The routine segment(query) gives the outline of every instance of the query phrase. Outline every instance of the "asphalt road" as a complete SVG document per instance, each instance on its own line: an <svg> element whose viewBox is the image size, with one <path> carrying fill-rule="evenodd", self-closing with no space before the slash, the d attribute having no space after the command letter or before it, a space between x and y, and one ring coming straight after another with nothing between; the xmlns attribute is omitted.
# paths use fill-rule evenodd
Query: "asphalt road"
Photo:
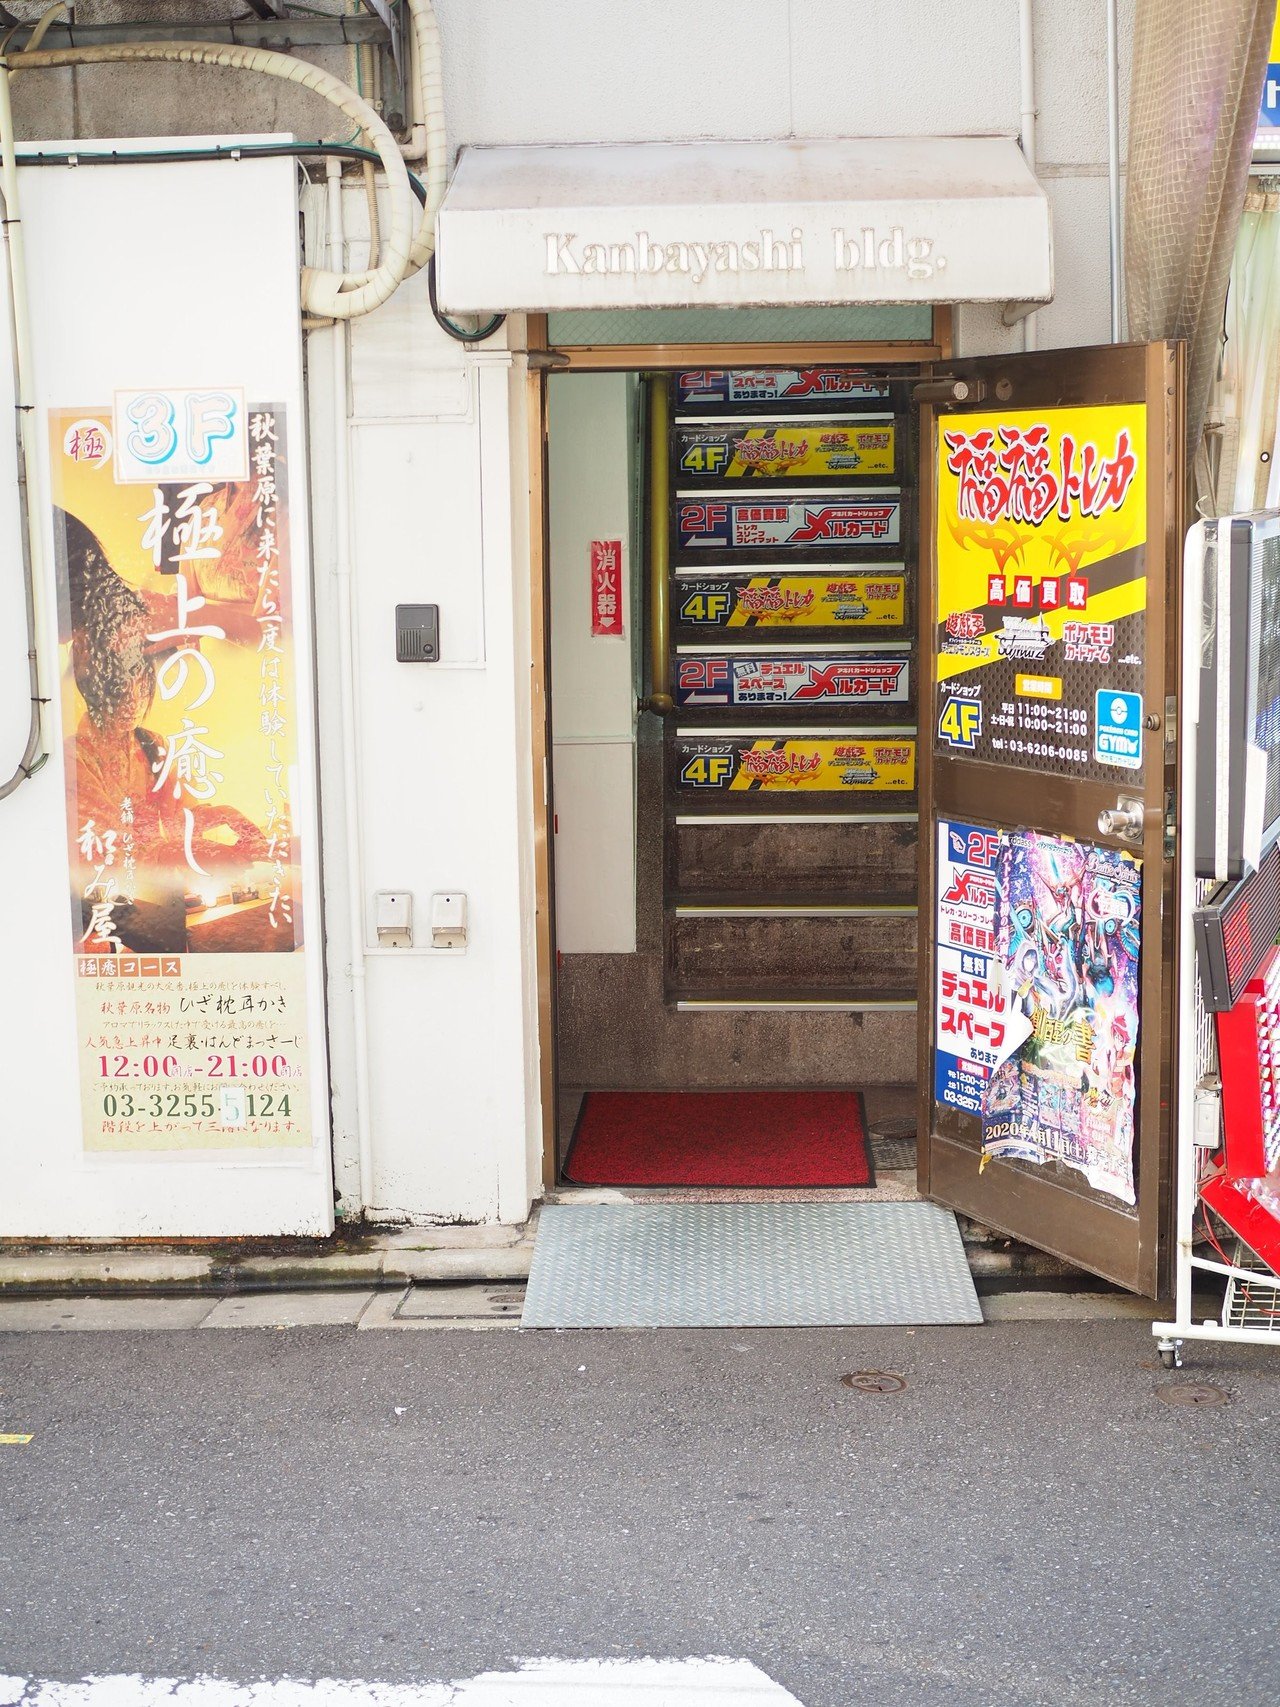
<svg viewBox="0 0 1280 1707"><path fill-rule="evenodd" d="M398 1682L468 1676L520 1656L732 1655L752 1659L808 1707L1142 1703L1272 1704L1280 1693L1280 1504L1275 1497L1280 1416L1280 1362L1263 1349L1197 1347L1187 1371L1163 1373L1142 1322L1004 1323L983 1328L650 1333L358 1332L350 1328L0 1334L0 1431L31 1432L29 1445L0 1446L0 1673L67 1679L93 1674L350 1677ZM1170 1408L1155 1390L1198 1378L1230 1391L1223 1407ZM869 1395L840 1385L840 1374L868 1367L902 1373L903 1391Z"/></svg>

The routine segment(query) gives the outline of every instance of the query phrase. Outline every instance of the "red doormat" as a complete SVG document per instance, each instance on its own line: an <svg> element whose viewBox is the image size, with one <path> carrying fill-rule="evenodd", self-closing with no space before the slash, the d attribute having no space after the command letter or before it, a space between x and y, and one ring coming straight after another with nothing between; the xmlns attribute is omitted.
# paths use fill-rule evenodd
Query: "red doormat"
<svg viewBox="0 0 1280 1707"><path fill-rule="evenodd" d="M564 1164L565 1180L581 1185L791 1188L818 1187L870 1187L875 1181L861 1092L826 1091L639 1092L599 1091L586 1093Z"/></svg>

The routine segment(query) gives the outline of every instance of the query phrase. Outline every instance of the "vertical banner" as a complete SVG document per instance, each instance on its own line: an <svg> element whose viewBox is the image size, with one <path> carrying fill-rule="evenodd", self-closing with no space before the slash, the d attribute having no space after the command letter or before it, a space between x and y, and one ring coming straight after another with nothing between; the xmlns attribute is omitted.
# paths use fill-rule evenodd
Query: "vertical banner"
<svg viewBox="0 0 1280 1707"><path fill-rule="evenodd" d="M1146 608L1146 414L1140 403L938 417L936 741L939 752L1085 780L1140 782L1143 763L1144 615Z"/></svg>
<svg viewBox="0 0 1280 1707"><path fill-rule="evenodd" d="M616 540L591 540L590 545L591 632L593 637L622 637L624 632L622 582L622 541Z"/></svg>
<svg viewBox="0 0 1280 1707"><path fill-rule="evenodd" d="M942 820L938 821L935 1024L935 1101L981 1118L986 1088L994 1069L1029 1031L1024 1015L1011 1015L995 950L996 884L1002 839L997 829Z"/></svg>
<svg viewBox="0 0 1280 1707"><path fill-rule="evenodd" d="M281 405L249 402L230 390L118 393L114 403L50 412L51 487L60 618L61 696L66 744L67 820L84 1146L90 1152L310 1146L309 1053L303 904L299 749L289 533L290 426Z"/></svg>

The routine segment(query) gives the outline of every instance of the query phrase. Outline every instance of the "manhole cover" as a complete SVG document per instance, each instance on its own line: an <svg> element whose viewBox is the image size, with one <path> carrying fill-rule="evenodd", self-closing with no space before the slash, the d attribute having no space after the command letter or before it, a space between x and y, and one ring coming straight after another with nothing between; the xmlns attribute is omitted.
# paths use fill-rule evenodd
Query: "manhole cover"
<svg viewBox="0 0 1280 1707"><path fill-rule="evenodd" d="M1202 1382L1187 1382L1161 1386L1156 1389L1157 1395L1165 1404L1177 1407L1196 1407L1219 1406L1229 1403L1229 1393L1213 1384Z"/></svg>
<svg viewBox="0 0 1280 1707"><path fill-rule="evenodd" d="M906 1378L900 1374L876 1370L861 1370L844 1374L840 1378L841 1384L853 1390L868 1393L883 1394L901 1391L907 1384Z"/></svg>

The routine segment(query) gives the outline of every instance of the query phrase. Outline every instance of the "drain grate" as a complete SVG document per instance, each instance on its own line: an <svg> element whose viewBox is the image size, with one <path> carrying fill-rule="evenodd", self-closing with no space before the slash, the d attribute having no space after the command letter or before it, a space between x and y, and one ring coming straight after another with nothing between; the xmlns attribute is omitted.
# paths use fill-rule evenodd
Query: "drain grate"
<svg viewBox="0 0 1280 1707"><path fill-rule="evenodd" d="M907 1385L906 1377L893 1372L868 1369L850 1372L839 1377L841 1384L855 1391L871 1394L887 1394L902 1391Z"/></svg>
<svg viewBox="0 0 1280 1707"><path fill-rule="evenodd" d="M917 1148L914 1136L907 1137L887 1136L883 1137L873 1136L872 1141L873 1158L877 1172L915 1170L917 1163Z"/></svg>
<svg viewBox="0 0 1280 1707"><path fill-rule="evenodd" d="M415 1285L407 1291L395 1310L395 1318L402 1321L417 1321L444 1326L519 1326L524 1300L524 1287L510 1284Z"/></svg>
<svg viewBox="0 0 1280 1707"><path fill-rule="evenodd" d="M1157 1397L1167 1405L1177 1408L1204 1408L1226 1405L1229 1401L1230 1395L1223 1389L1207 1382L1185 1382L1161 1386L1156 1389Z"/></svg>

